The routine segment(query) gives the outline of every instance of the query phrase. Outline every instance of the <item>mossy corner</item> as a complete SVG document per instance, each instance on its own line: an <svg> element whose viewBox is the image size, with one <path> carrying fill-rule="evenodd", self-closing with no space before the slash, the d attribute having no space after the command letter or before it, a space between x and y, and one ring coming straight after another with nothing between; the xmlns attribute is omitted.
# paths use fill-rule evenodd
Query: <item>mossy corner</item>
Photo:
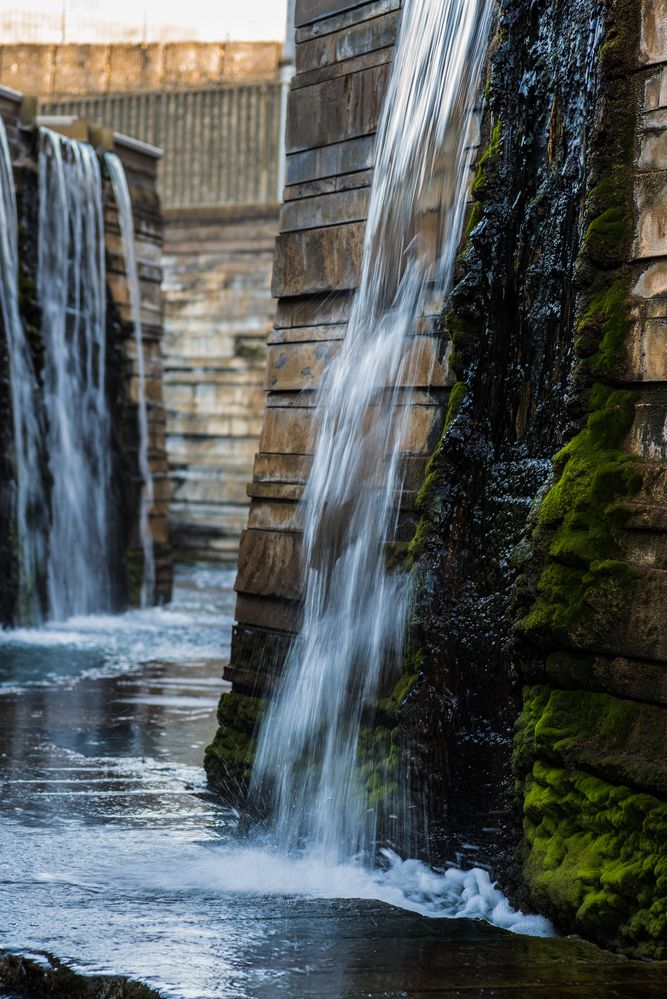
<svg viewBox="0 0 667 999"><path fill-rule="evenodd" d="M576 932L605 946L639 957L662 959L667 958L667 805L659 796L623 782L623 776L641 776L647 787L664 784L663 733L652 721L650 708L600 694L556 690L542 684L525 688L523 710L516 738L516 762L525 777L520 784L524 794L524 876L530 888L530 899L562 929ZM630 760L624 748L627 741L636 746L645 766ZM591 774L589 767L602 761L605 775ZM616 744L616 755L609 754L609 738Z"/></svg>
<svg viewBox="0 0 667 999"><path fill-rule="evenodd" d="M266 704L263 698L238 692L222 693L219 704L217 716L219 726L212 742L205 750L204 765L209 785L232 803L241 804L246 800L255 754L257 729Z"/></svg>

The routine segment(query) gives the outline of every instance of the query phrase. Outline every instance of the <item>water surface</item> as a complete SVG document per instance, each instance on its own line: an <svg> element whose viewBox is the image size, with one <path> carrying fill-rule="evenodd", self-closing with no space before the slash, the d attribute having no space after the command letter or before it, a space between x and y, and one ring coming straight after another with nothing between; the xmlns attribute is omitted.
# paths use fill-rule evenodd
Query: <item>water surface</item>
<svg viewBox="0 0 667 999"><path fill-rule="evenodd" d="M178 573L174 603L167 608L76 620L38 630L0 633L0 947L25 953L49 951L83 972L123 974L142 980L171 999L334 999L370 997L528 996L621 999L667 995L667 971L611 957L578 942L518 935L472 919L425 918L424 912L445 914L452 886L413 865L396 865L388 875L344 865L332 870L307 859L292 861L234 841L238 816L207 793L201 767L204 746L213 735L222 664L228 652L233 611L232 574L191 568ZM482 904L486 887L469 894L469 906Z"/></svg>

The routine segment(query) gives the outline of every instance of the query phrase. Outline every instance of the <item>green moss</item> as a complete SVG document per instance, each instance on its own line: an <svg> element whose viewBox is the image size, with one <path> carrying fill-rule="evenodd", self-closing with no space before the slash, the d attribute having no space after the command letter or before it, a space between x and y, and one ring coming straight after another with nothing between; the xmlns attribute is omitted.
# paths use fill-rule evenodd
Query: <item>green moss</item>
<svg viewBox="0 0 667 999"><path fill-rule="evenodd" d="M627 247L631 237L632 220L627 207L623 203L607 208L590 223L585 236L585 248L591 260L601 266L609 265L616 266L624 261Z"/></svg>
<svg viewBox="0 0 667 999"><path fill-rule="evenodd" d="M400 709L419 680L419 671L413 673L403 674L388 697L379 701L378 708L384 715L397 721ZM421 664L422 653L418 653L416 658L418 658Z"/></svg>
<svg viewBox="0 0 667 999"><path fill-rule="evenodd" d="M204 764L209 784L232 800L242 800L245 796L252 769L256 745L256 732L260 716L265 706L264 699L244 694L232 692L223 694L219 702L218 717L219 728L212 743L206 748Z"/></svg>
<svg viewBox="0 0 667 999"><path fill-rule="evenodd" d="M470 211L466 225L465 232L466 241L469 238L471 233L481 220L482 212L482 206L479 201L475 201Z"/></svg>
<svg viewBox="0 0 667 999"><path fill-rule="evenodd" d="M468 391L465 382L457 381L452 388L449 398L444 428L444 433L446 433L458 414L464 401Z"/></svg>
<svg viewBox="0 0 667 999"><path fill-rule="evenodd" d="M554 466L559 478L541 503L535 537L548 558L537 585L538 594L534 606L518 627L525 633L552 633L552 637L565 638L568 630L601 605L600 596L606 592L611 608L616 590L626 588L634 579L634 572L620 557L620 531L626 515L622 501L632 496L641 488L643 477L634 459L619 449L634 420L634 393L596 385L589 396L591 410L585 428L555 457Z"/></svg>
<svg viewBox="0 0 667 999"><path fill-rule="evenodd" d="M357 761L356 778L369 807L378 809L382 812L392 811L399 784L399 767L400 763L399 740L399 731L397 727L391 728L380 725L372 727L363 727L360 733L357 752Z"/></svg>
<svg viewBox="0 0 667 999"><path fill-rule="evenodd" d="M517 772L526 771L536 759L559 759L581 768L591 769L608 780L631 785L654 793L667 793L667 763L664 758L664 746L667 735L667 712L661 707L590 691L553 689L543 685L524 689L524 707L517 735L514 761Z"/></svg>
<svg viewBox="0 0 667 999"><path fill-rule="evenodd" d="M494 164L500 153L501 147L502 132L500 120L498 121L492 131L489 144L479 160L475 178L472 185L472 196L477 201L483 201L487 195L488 183L490 175L490 167Z"/></svg>
<svg viewBox="0 0 667 999"><path fill-rule="evenodd" d="M598 284L599 290L593 294L587 307L577 325L576 347L579 354L585 357L593 357L590 363L591 369L596 376L612 376L623 359L624 349L631 324L627 283L626 278L617 278L610 283L606 279Z"/></svg>
<svg viewBox="0 0 667 999"><path fill-rule="evenodd" d="M667 827L667 804L655 795L639 794L624 786L616 786L578 770L566 769L537 760L525 780L524 827L527 845L524 873L534 903L564 928L641 957L667 958L667 842L661 830Z"/></svg>
<svg viewBox="0 0 667 999"><path fill-rule="evenodd" d="M660 707L580 690L557 690L543 684L524 689L524 703L515 743L514 767L522 794L525 841L524 875L534 904L566 931L573 931L638 956L667 958L667 807L664 796L667 785L667 766L664 759L667 714Z"/></svg>
<svg viewBox="0 0 667 999"><path fill-rule="evenodd" d="M390 695L378 702L375 724L363 726L360 733L357 751L356 779L369 807L378 809L379 823L383 824L388 816L398 811L397 796L401 785L400 754L401 739L400 712L418 683L424 656L423 650L409 650L405 657L403 674L395 685Z"/></svg>

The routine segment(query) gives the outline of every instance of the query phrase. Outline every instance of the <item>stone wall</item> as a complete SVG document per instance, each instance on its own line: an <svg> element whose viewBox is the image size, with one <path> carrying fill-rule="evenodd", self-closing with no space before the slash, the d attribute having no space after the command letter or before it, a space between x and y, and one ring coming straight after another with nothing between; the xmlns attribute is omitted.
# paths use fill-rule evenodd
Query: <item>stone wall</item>
<svg viewBox="0 0 667 999"><path fill-rule="evenodd" d="M639 956L667 958L667 761L667 243L667 4L662 0L609 4L607 31L610 48L602 65L605 103L600 105L598 146L588 203L588 226L582 246L577 353L595 381L585 426L555 461L555 484L542 500L531 539L537 594L519 628L531 646L515 757L524 794L524 873L532 900L564 927Z"/></svg>
<svg viewBox="0 0 667 999"><path fill-rule="evenodd" d="M271 82L277 79L282 46L280 42L185 42L130 44L0 44L0 80L6 87L14 87L48 101L64 97L184 90L251 82Z"/></svg>
<svg viewBox="0 0 667 999"><path fill-rule="evenodd" d="M213 560L235 565L241 532L247 519L247 488L252 476L253 461L262 425L265 390L266 342L274 308L270 287L271 266L278 219L278 206L239 207L224 209L167 213L163 261L165 317L165 403L167 411L167 443L171 482L171 538L179 558Z"/></svg>

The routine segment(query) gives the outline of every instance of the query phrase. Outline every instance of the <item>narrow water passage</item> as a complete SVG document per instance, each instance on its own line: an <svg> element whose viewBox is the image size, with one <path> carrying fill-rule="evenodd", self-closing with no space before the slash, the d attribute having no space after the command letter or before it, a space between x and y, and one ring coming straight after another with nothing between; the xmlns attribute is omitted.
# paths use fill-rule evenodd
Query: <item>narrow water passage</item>
<svg viewBox="0 0 667 999"><path fill-rule="evenodd" d="M200 764L203 748L214 730L221 661L228 649L233 609L232 573L188 568L178 573L174 602L168 608L131 612L116 618L101 616L0 634L0 948L33 953L47 950L83 972L124 974L143 980L171 999L334 999L398 995L416 999L465 995L584 996L593 988L601 999L662 996L667 988L667 970L617 960L583 944L507 933L476 919L426 919L423 913L446 914L445 879L416 864L398 865L387 874L350 865L332 866L285 858L238 842L237 815L207 793ZM469 898L483 899L487 886Z"/></svg>

